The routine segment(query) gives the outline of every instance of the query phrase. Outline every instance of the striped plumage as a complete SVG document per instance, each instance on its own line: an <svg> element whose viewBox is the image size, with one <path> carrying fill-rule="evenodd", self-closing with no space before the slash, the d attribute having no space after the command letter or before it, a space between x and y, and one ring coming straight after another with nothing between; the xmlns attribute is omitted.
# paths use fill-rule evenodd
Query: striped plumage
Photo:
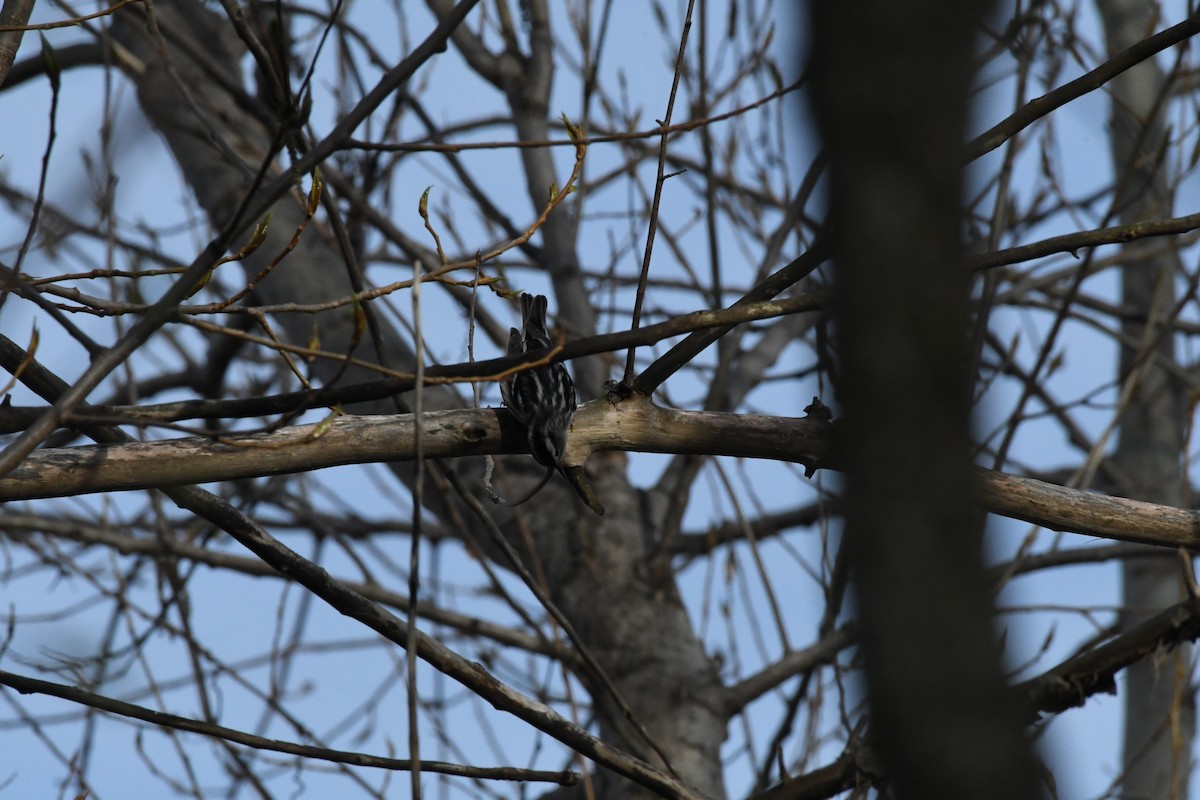
<svg viewBox="0 0 1200 800"><path fill-rule="evenodd" d="M560 362L519 372L501 383L502 398L514 417L526 427L530 452L539 463L561 471L568 430L577 405L574 384L565 368ZM547 298L543 295L522 294L520 299L522 310L522 329L511 328L507 352L511 355L548 348L551 343L546 328Z"/></svg>

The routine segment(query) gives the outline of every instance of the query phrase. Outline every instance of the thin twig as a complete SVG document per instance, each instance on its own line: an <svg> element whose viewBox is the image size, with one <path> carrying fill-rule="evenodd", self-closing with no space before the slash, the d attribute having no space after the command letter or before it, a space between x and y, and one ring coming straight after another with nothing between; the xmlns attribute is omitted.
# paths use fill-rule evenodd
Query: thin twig
<svg viewBox="0 0 1200 800"><path fill-rule="evenodd" d="M417 382L413 400L416 468L412 488L413 497L412 532L410 542L408 590L410 607L415 608L419 599L420 577L421 524L424 506L424 487L425 477L424 432L422 422L424 406L424 345L420 298L421 274L421 263L418 259L414 264L412 298L412 306L414 337L414 356ZM408 742L413 765L410 784L410 796L417 800L421 799L420 771L419 708L417 686L417 648L408 647L406 654L406 686L408 706ZM408 616L406 638L411 642L416 636L416 615L411 612Z"/></svg>
<svg viewBox="0 0 1200 800"><path fill-rule="evenodd" d="M670 124L683 67L684 56L691 26L695 0L689 0L676 61L672 84L665 115L658 125L664 129L660 139L656 183L650 211L650 215L640 276L631 322L631 329L635 330L639 327L655 237L657 231L659 212L663 188L666 180L666 160L668 135L665 130ZM624 376L622 384L628 387L632 385L634 379L635 359L636 349L631 347L628 352Z"/></svg>

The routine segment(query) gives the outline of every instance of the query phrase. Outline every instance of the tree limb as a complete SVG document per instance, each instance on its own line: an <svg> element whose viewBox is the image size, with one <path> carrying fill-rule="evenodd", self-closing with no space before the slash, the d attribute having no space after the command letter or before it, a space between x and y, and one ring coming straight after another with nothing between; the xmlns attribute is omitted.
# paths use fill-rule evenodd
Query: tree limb
<svg viewBox="0 0 1200 800"><path fill-rule="evenodd" d="M236 729L157 711L83 690L79 688L0 671L0 685L11 687L21 693L46 695L171 729L186 731L229 741L258 750L278 752L302 757L352 765L406 771L414 768L414 762L408 759L397 759L282 741L246 733ZM541 781L572 785L578 782L579 774L570 771L554 772L530 770L513 767L484 768L422 759L418 765L422 771L486 780Z"/></svg>

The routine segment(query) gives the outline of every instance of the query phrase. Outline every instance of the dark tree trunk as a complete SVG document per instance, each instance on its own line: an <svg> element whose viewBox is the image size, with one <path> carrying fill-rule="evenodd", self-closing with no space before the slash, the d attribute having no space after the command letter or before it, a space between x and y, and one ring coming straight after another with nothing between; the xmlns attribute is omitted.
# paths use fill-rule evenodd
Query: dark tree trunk
<svg viewBox="0 0 1200 800"><path fill-rule="evenodd" d="M899 798L1034 798L1038 793L1034 758L1004 690L988 585L981 565L981 516L973 509L969 446L970 399L967 359L967 286L961 232L961 165L974 34L987 4L980 2L882 2L813 4L813 103L830 159L831 222L836 266L835 308L843 361L839 394L845 413L841 438L846 469L846 539L859 606L873 737Z"/></svg>

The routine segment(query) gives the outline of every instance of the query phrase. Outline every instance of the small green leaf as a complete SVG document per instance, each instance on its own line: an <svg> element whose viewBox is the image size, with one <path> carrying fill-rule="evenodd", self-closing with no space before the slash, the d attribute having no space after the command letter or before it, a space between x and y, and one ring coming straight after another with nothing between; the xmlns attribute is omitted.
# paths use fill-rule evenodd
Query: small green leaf
<svg viewBox="0 0 1200 800"><path fill-rule="evenodd" d="M329 431L334 423L343 413L340 409L335 407L330 412L322 421L317 424L312 433L310 438L315 439L319 438Z"/></svg>
<svg viewBox="0 0 1200 800"><path fill-rule="evenodd" d="M256 225L251 237L243 252L247 254L258 248L262 243L266 236L271 218L271 214L267 213L265 217Z"/></svg>
<svg viewBox="0 0 1200 800"><path fill-rule="evenodd" d="M206 271L204 275L199 280L188 296L190 298L194 296L202 290L210 281L215 271L215 267Z"/></svg>
<svg viewBox="0 0 1200 800"><path fill-rule="evenodd" d="M53 47L43 34L39 34L41 39L42 49L41 53L47 76L51 82L52 88L57 91L60 87L61 71L61 66Z"/></svg>
<svg viewBox="0 0 1200 800"><path fill-rule="evenodd" d="M314 167L312 175L312 184L308 198L308 214L315 214L323 191L323 181L319 167Z"/></svg>
<svg viewBox="0 0 1200 800"><path fill-rule="evenodd" d="M367 321L364 309L358 297L354 297L352 304L352 315L354 328L353 329L352 342L355 346L360 343L367 326Z"/></svg>

